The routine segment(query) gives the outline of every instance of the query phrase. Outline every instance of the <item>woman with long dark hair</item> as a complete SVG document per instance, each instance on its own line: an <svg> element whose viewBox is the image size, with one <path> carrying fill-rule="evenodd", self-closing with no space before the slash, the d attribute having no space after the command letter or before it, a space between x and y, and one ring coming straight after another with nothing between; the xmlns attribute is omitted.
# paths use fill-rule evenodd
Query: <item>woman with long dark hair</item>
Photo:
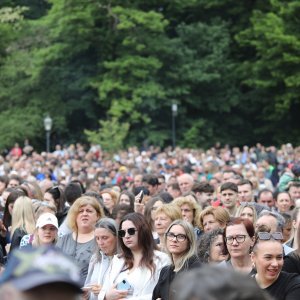
<svg viewBox="0 0 300 300"><path fill-rule="evenodd" d="M138 213L130 213L121 219L118 235L119 244L122 254L114 256L109 274L99 295L98 299L115 300L125 298L129 299L146 300L151 299L153 290L158 280L161 269L170 262L166 254L156 250L156 246L152 236L152 231L144 216Z"/></svg>

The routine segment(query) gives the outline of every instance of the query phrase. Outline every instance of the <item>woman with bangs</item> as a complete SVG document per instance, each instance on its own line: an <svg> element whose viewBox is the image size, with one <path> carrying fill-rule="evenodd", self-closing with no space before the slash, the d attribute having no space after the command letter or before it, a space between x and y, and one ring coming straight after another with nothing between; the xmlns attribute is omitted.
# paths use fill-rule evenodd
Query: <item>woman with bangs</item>
<svg viewBox="0 0 300 300"><path fill-rule="evenodd" d="M226 210L222 207L213 207L209 206L204 209L200 214L199 221L201 229L206 233L220 228L223 229L227 226L226 225L230 218L230 216L227 210Z"/></svg>
<svg viewBox="0 0 300 300"><path fill-rule="evenodd" d="M254 236L255 232L252 222L247 219L237 218L231 218L226 227L224 233L225 244L229 254L230 254L230 259L226 261L221 262L220 265L226 266L233 269L238 272L249 274L253 274L252 264L251 257L250 259L251 248L253 245Z"/></svg>
<svg viewBox="0 0 300 300"><path fill-rule="evenodd" d="M164 236L170 224L174 221L182 218L180 211L178 207L172 204L163 204L162 206L158 207L154 213L154 229L155 231L158 235L158 240L156 240L158 246L161 251L166 252L165 244L164 240Z"/></svg>
<svg viewBox="0 0 300 300"><path fill-rule="evenodd" d="M201 263L199 259L196 254L196 240L193 228L190 223L184 220L177 220L172 222L165 234L164 240L166 247L166 251L170 258L172 263L169 265L163 268L160 274L158 282L153 292L152 299L153 300L161 299L165 300L169 299L170 286L172 282L176 276L182 273L182 272L201 267Z"/></svg>
<svg viewBox="0 0 300 300"><path fill-rule="evenodd" d="M94 197L82 196L75 201L70 208L67 217L67 222L72 232L63 236L58 239L57 245L64 253L73 258L79 267L82 281L84 284L88 271L89 262L95 247L94 232L95 226L97 221L105 215L98 201Z"/></svg>
<svg viewBox="0 0 300 300"><path fill-rule="evenodd" d="M166 254L156 250L156 246L152 236L152 231L144 216L138 213L131 213L122 218L120 224L120 228L118 232L118 240L121 251L121 255L115 255L112 261L111 267L106 277L103 287L100 292L98 299L115 300L120 299L151 300L153 290L158 280L161 269L170 262ZM126 281L126 289L119 286Z"/></svg>
<svg viewBox="0 0 300 300"><path fill-rule="evenodd" d="M190 198L183 197L179 197L175 199L174 199L172 203L172 204L178 206L181 212L182 218L183 219L189 222L194 227L194 231L196 235L197 239L199 239L201 235L201 231L199 228L200 226L199 221L199 217L201 212L201 208L198 203L194 200Z"/></svg>
<svg viewBox="0 0 300 300"><path fill-rule="evenodd" d="M297 274L282 272L283 260L283 249L282 242L283 236L281 232L270 233L270 228L264 226L260 226L256 234L255 241L251 254L251 258L257 272L254 277L258 285L276 300L295 300L300 298L300 276Z"/></svg>

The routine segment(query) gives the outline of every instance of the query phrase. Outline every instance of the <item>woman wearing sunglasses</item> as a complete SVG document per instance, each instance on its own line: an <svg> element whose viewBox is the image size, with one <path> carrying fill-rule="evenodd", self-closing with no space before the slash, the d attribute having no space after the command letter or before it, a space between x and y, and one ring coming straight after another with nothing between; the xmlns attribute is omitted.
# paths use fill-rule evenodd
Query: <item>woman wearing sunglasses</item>
<svg viewBox="0 0 300 300"><path fill-rule="evenodd" d="M118 232L118 240L121 251L121 255L115 255L112 261L111 267L97 299L114 300L122 299L151 300L153 290L158 280L161 269L170 262L166 254L155 250L156 246L153 238L151 229L146 221L144 216L138 213L131 213L122 218L120 225L120 229Z"/></svg>
<svg viewBox="0 0 300 300"><path fill-rule="evenodd" d="M252 262L250 256L250 250L252 246L255 232L252 222L247 219L237 218L231 218L226 227L224 232L224 236L227 249L230 255L230 259L219 264L232 268L236 271L248 274L252 273Z"/></svg>
<svg viewBox="0 0 300 300"><path fill-rule="evenodd" d="M283 237L281 232L269 233L270 229L265 227L263 228L259 227L256 237L251 256L252 261L256 268L257 272L255 276L256 281L260 287L270 294L275 300L293 300L300 299L300 277L299 275L282 271L283 261L283 247L281 242Z"/></svg>
<svg viewBox="0 0 300 300"><path fill-rule="evenodd" d="M177 275L183 272L191 269L200 267L201 265L200 261L196 255L196 239L194 229L191 224L187 221L183 220L176 220L171 223L165 234L165 239L166 251L171 259L172 263L162 269L158 282L153 292L152 300L162 299L164 300L168 300L169 298L170 287L171 283Z"/></svg>

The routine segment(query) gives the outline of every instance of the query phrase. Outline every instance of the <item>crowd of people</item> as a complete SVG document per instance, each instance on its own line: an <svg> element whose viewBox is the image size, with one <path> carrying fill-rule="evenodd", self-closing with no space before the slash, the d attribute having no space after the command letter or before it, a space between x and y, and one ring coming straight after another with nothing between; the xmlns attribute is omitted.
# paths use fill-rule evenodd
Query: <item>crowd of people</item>
<svg viewBox="0 0 300 300"><path fill-rule="evenodd" d="M80 285L82 293L80 297L86 300L104 299L109 300L119 299L156 300L221 299L222 289L226 284L229 292L225 299L254 299L259 294L260 299L291 300L300 298L300 148L289 144L266 147L260 144L242 148L217 145L208 150L180 149L149 147L143 150L133 147L115 154L105 153L98 144L87 148L80 144L62 147L58 144L52 153L37 153L27 142L23 150L17 143L9 153L0 157L0 261L3 274L0 284L14 283L10 263L16 259L14 253L27 252L55 247L53 251L58 249L78 267L78 282L72 286L77 292ZM210 281L212 273L217 279L225 270L223 282ZM185 278L190 278L189 285L181 285ZM244 283L234 278L244 278ZM196 287L202 287L203 291L199 292Z"/></svg>

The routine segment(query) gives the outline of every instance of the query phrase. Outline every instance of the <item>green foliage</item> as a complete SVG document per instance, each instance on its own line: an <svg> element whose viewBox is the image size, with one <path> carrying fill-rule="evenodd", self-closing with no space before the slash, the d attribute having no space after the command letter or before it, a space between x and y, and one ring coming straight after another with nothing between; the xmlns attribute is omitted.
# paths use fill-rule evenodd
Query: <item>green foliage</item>
<svg viewBox="0 0 300 300"><path fill-rule="evenodd" d="M100 127L97 131L93 131L85 130L85 134L86 134L90 143L100 145L102 149L110 153L113 153L121 149L124 149L125 145L124 146L124 141L129 131L129 123L121 123L115 118L111 118L113 119L99 121Z"/></svg>
<svg viewBox="0 0 300 300"><path fill-rule="evenodd" d="M258 100L262 105L262 113L258 116L265 121L263 125L258 130L262 132L267 132L275 128L282 128L282 123L290 122L289 118L293 107L300 107L299 95L300 91L300 65L299 52L300 44L299 19L300 5L298 1L288 1L287 3L273 0L271 3L271 11L265 12L255 10L251 19L252 26L237 35L237 41L244 47L251 47L255 49L256 56L243 62L242 70L244 77L243 83L257 91L256 96L252 101L255 106ZM275 141L282 141L280 130L272 136ZM248 76L250 71L251 77Z"/></svg>
<svg viewBox="0 0 300 300"><path fill-rule="evenodd" d="M0 148L8 147L15 142L21 142L25 135L35 144L39 143L43 134L43 116L48 112L54 120L53 132L58 138L57 142L83 141L87 136L90 142L101 142L102 147L110 151L130 145L139 145L145 142L163 146L171 144L171 104L178 103L176 122L178 144L190 147L209 147L217 141L233 144L253 143L257 141L280 142L290 139L299 140L299 119L296 112L299 111L300 59L299 1L268 0L264 1L204 0L151 0L147 1L107 0L84 1L80 0L5 0L0 3L0 140Z"/></svg>

